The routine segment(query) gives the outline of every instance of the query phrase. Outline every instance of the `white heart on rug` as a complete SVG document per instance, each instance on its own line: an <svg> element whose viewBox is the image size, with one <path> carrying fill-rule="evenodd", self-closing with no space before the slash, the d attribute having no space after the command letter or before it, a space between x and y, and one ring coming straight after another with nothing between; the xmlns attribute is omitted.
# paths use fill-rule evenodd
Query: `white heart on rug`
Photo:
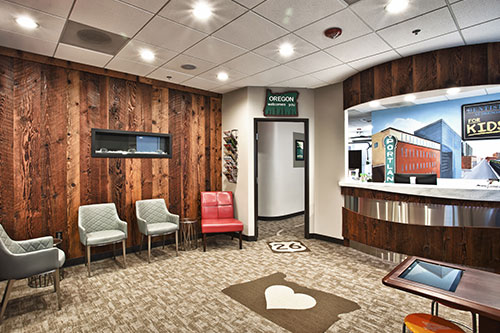
<svg viewBox="0 0 500 333"><path fill-rule="evenodd" d="M303 310L313 308L316 304L316 300L311 296L305 294L295 293L293 289L283 285L275 285L268 287L265 291L266 305L266 309L280 309Z"/></svg>

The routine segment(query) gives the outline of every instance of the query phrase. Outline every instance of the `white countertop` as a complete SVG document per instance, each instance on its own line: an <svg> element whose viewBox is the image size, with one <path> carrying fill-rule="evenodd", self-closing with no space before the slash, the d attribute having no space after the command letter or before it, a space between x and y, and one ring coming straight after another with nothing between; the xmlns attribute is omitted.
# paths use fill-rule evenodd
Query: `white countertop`
<svg viewBox="0 0 500 333"><path fill-rule="evenodd" d="M500 202L500 187L492 187L480 186L464 181L459 180L447 181L442 181L438 180L438 185L419 185L401 184L379 183L354 181L340 181L339 185L343 187L352 187L373 190L396 193L420 196L442 198L462 200L487 201Z"/></svg>

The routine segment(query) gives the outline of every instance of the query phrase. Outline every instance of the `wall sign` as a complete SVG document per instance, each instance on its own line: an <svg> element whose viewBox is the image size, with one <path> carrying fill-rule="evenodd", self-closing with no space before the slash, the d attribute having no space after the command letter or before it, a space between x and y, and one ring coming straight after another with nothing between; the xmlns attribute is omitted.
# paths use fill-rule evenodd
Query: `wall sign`
<svg viewBox="0 0 500 333"><path fill-rule="evenodd" d="M295 160L298 161L304 161L304 140L300 140L296 139L295 142Z"/></svg>
<svg viewBox="0 0 500 333"><path fill-rule="evenodd" d="M395 155L397 140L393 135L388 135L383 139L385 150L385 178L384 183L394 183L395 161Z"/></svg>
<svg viewBox="0 0 500 333"><path fill-rule="evenodd" d="M500 101L489 102L472 104L462 105L462 140L475 140L496 139L500 139Z"/></svg>
<svg viewBox="0 0 500 333"><path fill-rule="evenodd" d="M268 89L266 92L266 101L264 109L264 116L283 116L287 117L298 116L298 105L297 101L299 92L295 91L286 92L282 93L273 93Z"/></svg>

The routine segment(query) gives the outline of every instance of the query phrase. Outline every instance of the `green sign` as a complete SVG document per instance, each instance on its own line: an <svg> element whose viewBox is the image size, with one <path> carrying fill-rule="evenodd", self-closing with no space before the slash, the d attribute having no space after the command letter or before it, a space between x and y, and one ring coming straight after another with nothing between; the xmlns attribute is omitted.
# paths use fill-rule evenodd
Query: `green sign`
<svg viewBox="0 0 500 333"><path fill-rule="evenodd" d="M384 138L385 156L385 183L394 183L395 163L395 155L397 140L394 136L389 135Z"/></svg>
<svg viewBox="0 0 500 333"><path fill-rule="evenodd" d="M297 101L299 93L297 91L293 91L281 93L277 93L273 94L270 90L266 90L266 102L264 110L264 116L298 116L298 105Z"/></svg>

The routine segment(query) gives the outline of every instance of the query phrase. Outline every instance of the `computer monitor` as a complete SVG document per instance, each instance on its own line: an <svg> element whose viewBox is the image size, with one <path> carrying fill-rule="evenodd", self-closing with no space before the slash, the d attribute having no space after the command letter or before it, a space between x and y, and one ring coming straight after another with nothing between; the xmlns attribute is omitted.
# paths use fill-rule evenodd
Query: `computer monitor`
<svg viewBox="0 0 500 333"><path fill-rule="evenodd" d="M395 173L395 175L394 179L395 183L400 183L413 184L411 183L420 184L437 185L437 175L435 174L409 174Z"/></svg>

